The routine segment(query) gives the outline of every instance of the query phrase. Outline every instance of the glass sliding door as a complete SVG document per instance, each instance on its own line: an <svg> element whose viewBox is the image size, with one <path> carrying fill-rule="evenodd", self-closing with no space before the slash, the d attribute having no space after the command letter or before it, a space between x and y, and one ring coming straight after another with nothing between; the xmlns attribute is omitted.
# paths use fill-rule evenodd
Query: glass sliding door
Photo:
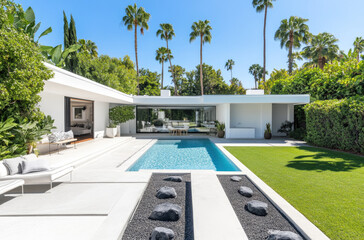
<svg viewBox="0 0 364 240"><path fill-rule="evenodd" d="M143 106L137 106L136 111L136 115L137 133L167 133L171 131L171 129L183 129L190 133L203 133L210 132L211 128L215 128L216 114L216 107L212 106L198 107L185 106L175 107L157 106L159 107Z"/></svg>

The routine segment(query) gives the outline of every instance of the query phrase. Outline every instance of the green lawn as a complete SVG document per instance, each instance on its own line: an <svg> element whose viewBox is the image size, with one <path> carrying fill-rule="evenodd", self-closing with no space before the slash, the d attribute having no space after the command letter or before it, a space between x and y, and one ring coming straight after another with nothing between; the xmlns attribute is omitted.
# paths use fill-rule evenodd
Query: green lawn
<svg viewBox="0 0 364 240"><path fill-rule="evenodd" d="M303 214L329 237L332 239L364 239L364 157L312 147L225 147L230 152L252 171Z"/></svg>

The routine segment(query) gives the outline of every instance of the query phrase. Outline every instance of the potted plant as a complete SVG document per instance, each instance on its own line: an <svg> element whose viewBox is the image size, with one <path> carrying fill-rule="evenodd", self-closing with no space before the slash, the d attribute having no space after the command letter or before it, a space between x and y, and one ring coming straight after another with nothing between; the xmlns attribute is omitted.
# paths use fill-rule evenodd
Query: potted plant
<svg viewBox="0 0 364 240"><path fill-rule="evenodd" d="M270 123L267 123L266 125L266 129L264 133L264 138L266 139L270 139L272 138L271 127Z"/></svg>
<svg viewBox="0 0 364 240"><path fill-rule="evenodd" d="M217 135L219 138L224 138L225 134L225 124L223 123L221 123L217 121L216 123Z"/></svg>
<svg viewBox="0 0 364 240"><path fill-rule="evenodd" d="M117 134L117 128L115 124L111 122L110 122L106 129L106 136L110 138L114 138Z"/></svg>
<svg viewBox="0 0 364 240"><path fill-rule="evenodd" d="M120 128L118 131L117 127L121 127L119 125L135 118L134 106L117 106L110 109L109 112L110 125L109 126L106 130L106 136L111 137L115 137L116 135L120 136ZM107 135L109 131L110 135ZM107 129L110 128L110 130Z"/></svg>

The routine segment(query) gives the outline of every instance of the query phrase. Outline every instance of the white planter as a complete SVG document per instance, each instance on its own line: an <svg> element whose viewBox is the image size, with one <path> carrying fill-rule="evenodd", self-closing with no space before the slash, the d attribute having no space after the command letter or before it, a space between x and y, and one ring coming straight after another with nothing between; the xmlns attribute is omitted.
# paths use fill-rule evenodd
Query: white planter
<svg viewBox="0 0 364 240"><path fill-rule="evenodd" d="M117 134L117 128L106 128L106 136L110 138L114 138Z"/></svg>

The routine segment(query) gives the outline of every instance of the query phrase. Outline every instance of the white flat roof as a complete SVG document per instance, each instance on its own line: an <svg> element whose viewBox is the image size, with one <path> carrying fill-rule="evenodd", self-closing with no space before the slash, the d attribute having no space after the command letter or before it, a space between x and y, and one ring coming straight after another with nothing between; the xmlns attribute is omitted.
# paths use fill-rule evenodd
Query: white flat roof
<svg viewBox="0 0 364 240"><path fill-rule="evenodd" d="M54 76L51 80L45 81L44 91L47 92L72 97L104 102L135 105L154 106L214 106L220 104L258 103L294 104L306 104L310 102L310 95L215 95L193 96L168 96L164 97L160 96L137 96L129 95L81 76L47 63L43 64L54 72Z"/></svg>

